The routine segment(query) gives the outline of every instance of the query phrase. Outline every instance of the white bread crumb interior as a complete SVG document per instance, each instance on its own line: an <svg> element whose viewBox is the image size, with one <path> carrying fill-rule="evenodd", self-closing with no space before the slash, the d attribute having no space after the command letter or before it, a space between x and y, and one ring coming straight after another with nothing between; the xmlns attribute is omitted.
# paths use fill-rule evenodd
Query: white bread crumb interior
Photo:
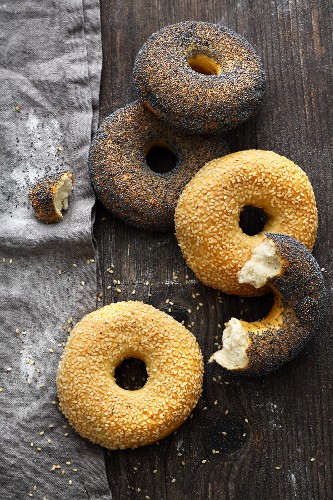
<svg viewBox="0 0 333 500"><path fill-rule="evenodd" d="M209 361L215 361L223 367L229 370L241 369L246 367L248 364L248 358L246 352L248 345L248 335L246 331L239 320L235 318L231 318L226 324L226 328L224 329L222 338L223 348L212 355Z"/></svg>
<svg viewBox="0 0 333 500"><path fill-rule="evenodd" d="M245 264L238 274L238 279L239 283L244 284L244 283L252 285L256 288L260 288L265 285L268 278L271 278L280 274L282 270L282 264L280 259L276 252L275 246L272 240L266 240L252 251L252 256L250 260L245 263Z"/></svg>
<svg viewBox="0 0 333 500"><path fill-rule="evenodd" d="M54 205L56 212L60 215L62 215L62 210L68 210L68 199L70 194L73 189L73 183L70 176L66 172L60 180L54 195Z"/></svg>

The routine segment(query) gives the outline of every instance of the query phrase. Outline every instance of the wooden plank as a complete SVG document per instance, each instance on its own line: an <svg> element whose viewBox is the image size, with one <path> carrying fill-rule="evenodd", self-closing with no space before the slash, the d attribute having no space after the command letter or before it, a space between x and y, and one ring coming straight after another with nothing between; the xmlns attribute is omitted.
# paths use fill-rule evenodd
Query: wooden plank
<svg viewBox="0 0 333 500"><path fill-rule="evenodd" d="M224 375L217 365L206 365L203 395L191 418L175 433L158 444L139 449L105 453L108 478L113 499L140 498L183 500L188 499L333 499L332 462L332 385L330 326L333 318L330 310L325 327L298 358L275 373L260 379L241 379ZM187 19L217 22L227 25L244 36L257 47L263 58L268 77L266 98L257 117L227 135L232 150L256 148L273 150L294 160L308 173L314 186L319 208L319 230L315 253L320 263L327 271L328 282L332 272L332 194L333 177L329 149L331 117L330 109L332 54L329 49L330 29L329 2L317 0L277 0L270 2L211 0L200 2L101 0L102 28L104 59L100 108L102 117L135 98L131 74L136 53L149 35L165 25ZM203 350L206 362L221 340L221 327L232 315L250 320L261 318L270 307L270 298L242 299L223 295L200 284L186 267L173 233L157 234L133 229L116 220L98 206L95 230L99 259L101 302L108 303L115 300L142 300L165 310L191 327ZM170 313L167 298L173 302Z"/></svg>

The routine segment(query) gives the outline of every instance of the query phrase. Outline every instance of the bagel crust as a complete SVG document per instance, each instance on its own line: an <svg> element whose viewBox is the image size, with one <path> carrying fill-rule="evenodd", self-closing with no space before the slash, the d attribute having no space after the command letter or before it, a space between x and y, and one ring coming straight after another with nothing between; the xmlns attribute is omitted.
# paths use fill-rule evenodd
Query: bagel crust
<svg viewBox="0 0 333 500"><path fill-rule="evenodd" d="M66 171L47 176L37 180L35 184L30 187L29 194L29 199L34 210L37 218L46 223L52 223L57 222L63 218L62 211L68 209L68 198L73 188L74 180L73 173Z"/></svg>
<svg viewBox="0 0 333 500"><path fill-rule="evenodd" d="M229 294L248 296L260 295L265 292L265 288L257 289L246 283L240 284L237 277L240 270L250 258L252 250L263 241L264 232L284 233L298 239L311 251L314 244L318 226L316 203L312 187L306 173L290 160L273 152L257 150L248 150L231 154L208 163L198 172L185 188L179 199L175 213L176 234L180 248L187 263L199 279L207 285ZM239 226L240 213L245 205L261 208L268 218L263 231L253 236L246 235Z"/></svg>
<svg viewBox="0 0 333 500"><path fill-rule="evenodd" d="M202 391L203 363L201 351L193 335L184 327L170 316L149 305L139 302L119 302L104 307L85 316L72 330L60 362L57 377L57 386L61 409L75 430L84 437L109 449L134 448L152 443L165 437L179 427L190 414L197 402ZM133 391L123 389L117 385L114 376L116 367L127 357L139 358L145 362L148 378L143 387Z"/></svg>
<svg viewBox="0 0 333 500"><path fill-rule="evenodd" d="M220 138L207 138L200 136L191 136L178 132L161 122L141 102L134 102L110 115L101 125L91 145L89 161L91 180L97 195L106 208L125 222L140 228L161 231L174 229L174 212L178 198L185 186L199 169L208 161L229 152L225 142ZM145 158L149 150L156 145L168 148L176 155L177 161L175 168L167 173L161 174L150 169Z"/></svg>
<svg viewBox="0 0 333 500"><path fill-rule="evenodd" d="M174 229L174 213L179 195L196 172L209 160L229 153L228 145L220 138L191 136L176 131L163 123L140 102L134 102L107 117L97 132L91 146L89 158L90 175L96 194L107 209L125 222L139 228L160 231ZM147 153L153 146L163 146L171 150L178 159L175 168L169 172L161 174L150 169L146 160Z"/></svg>
<svg viewBox="0 0 333 500"><path fill-rule="evenodd" d="M276 369L296 356L318 329L323 319L327 305L327 293L320 268L316 260L306 248L298 241L286 235L266 233L264 242L254 252L254 256L268 242L274 250L274 255L280 259L280 265L275 268L276 272L267 277L266 282L274 294L274 303L270 312L263 320L249 323L232 318L226 325L223 335L223 349L213 354L210 361L215 361L225 368L241 374L254 376L263 375ZM242 270L239 277L253 282L253 275L261 276L261 272L257 273L258 259L253 257ZM273 262L272 255L268 255L268 261Z"/></svg>
<svg viewBox="0 0 333 500"><path fill-rule="evenodd" d="M254 49L245 39L226 27L204 22L187 21L167 26L149 38L138 53L134 66L133 77L141 97L147 106L161 119L189 133L220 133L238 125L250 117L262 99L265 89L265 75L261 61Z"/></svg>

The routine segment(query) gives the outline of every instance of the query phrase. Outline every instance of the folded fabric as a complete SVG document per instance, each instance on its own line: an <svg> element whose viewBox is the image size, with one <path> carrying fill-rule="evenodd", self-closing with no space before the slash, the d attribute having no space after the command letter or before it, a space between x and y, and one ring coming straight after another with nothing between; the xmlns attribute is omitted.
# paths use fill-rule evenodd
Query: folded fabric
<svg viewBox="0 0 333 500"><path fill-rule="evenodd" d="M76 321L96 307L96 258L92 235L92 213L94 198L88 177L87 160L90 141L98 121L98 101L101 65L101 44L98 0L33 0L12 0L0 6L0 22L3 46L0 52L1 108L0 179L0 308L1 358L0 375L1 475L0 498L13 499L31 497L42 499L110 499L106 476L103 450L77 435L69 426L58 408L55 380L58 363L69 330ZM29 186L36 178L63 170L73 171L75 181L68 211L59 223L47 225L36 219L28 198Z"/></svg>

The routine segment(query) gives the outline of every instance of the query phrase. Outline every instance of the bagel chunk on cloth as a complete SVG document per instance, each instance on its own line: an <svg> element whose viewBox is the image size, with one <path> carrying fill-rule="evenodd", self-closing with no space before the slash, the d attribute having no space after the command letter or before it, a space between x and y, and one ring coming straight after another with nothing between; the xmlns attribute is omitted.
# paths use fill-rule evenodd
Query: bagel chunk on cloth
<svg viewBox="0 0 333 500"><path fill-rule="evenodd" d="M59 365L57 377L57 386L61 409L75 430L84 437L109 449L133 448L153 443L165 437L179 427L190 414L198 401L202 389L203 369L203 360L201 350L193 334L169 315L141 302L119 302L104 307L85 316L72 330ZM148 378L144 386L137 390L126 390L117 385L115 378L115 371L125 358L137 358L145 362Z"/></svg>
<svg viewBox="0 0 333 500"><path fill-rule="evenodd" d="M46 223L52 223L57 222L63 218L62 211L68 210L69 203L68 198L73 190L74 178L71 172L66 171L54 174L37 180L36 183L31 186L29 192L29 198L37 218Z"/></svg>
<svg viewBox="0 0 333 500"><path fill-rule="evenodd" d="M317 262L310 252L298 241L286 235L266 233L263 243L253 250L252 257L241 270L238 277L240 282L249 283L256 287L262 287L265 283L274 292L274 304L268 315L262 320L249 323L245 321L234 318L227 322L222 338L223 348L212 355L209 361L215 361L226 369L246 375L262 375L278 368L298 354L307 341L313 336L320 326L327 306L327 294L322 274Z"/></svg>

